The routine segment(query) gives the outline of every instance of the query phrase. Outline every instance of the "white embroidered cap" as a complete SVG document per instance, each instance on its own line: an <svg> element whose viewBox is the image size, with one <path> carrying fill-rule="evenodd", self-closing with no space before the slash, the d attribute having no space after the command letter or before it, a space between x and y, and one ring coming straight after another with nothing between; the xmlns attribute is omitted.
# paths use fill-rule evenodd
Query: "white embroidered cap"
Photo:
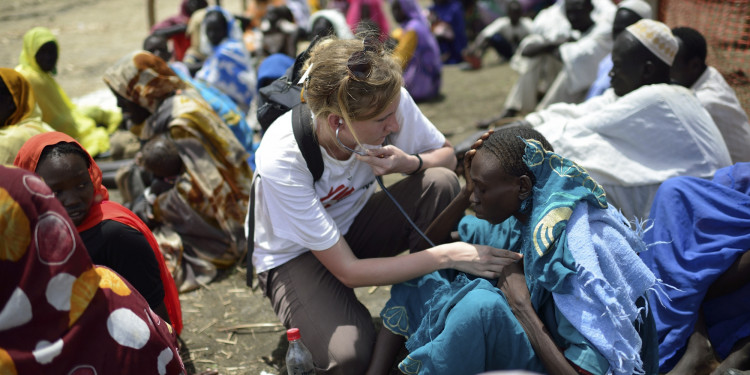
<svg viewBox="0 0 750 375"><path fill-rule="evenodd" d="M618 8L625 8L630 10L634 12L644 19L652 19L653 17L652 7L644 0L624 0L618 4Z"/></svg>
<svg viewBox="0 0 750 375"><path fill-rule="evenodd" d="M634 36L657 57L671 67L678 49L678 42L672 33L668 26L658 21L647 19L642 19L625 29Z"/></svg>

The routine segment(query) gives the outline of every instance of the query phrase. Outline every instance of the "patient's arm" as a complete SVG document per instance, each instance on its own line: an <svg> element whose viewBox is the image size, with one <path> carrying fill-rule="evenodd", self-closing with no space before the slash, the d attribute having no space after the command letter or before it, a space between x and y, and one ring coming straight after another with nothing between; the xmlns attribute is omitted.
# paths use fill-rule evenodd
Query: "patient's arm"
<svg viewBox="0 0 750 375"><path fill-rule="evenodd" d="M536 354L543 364L548 374L568 374L573 375L578 373L568 361L553 340L549 331L537 314L533 307L523 271L522 262L519 261L504 268L498 282L498 286L505 296L516 318L523 328Z"/></svg>

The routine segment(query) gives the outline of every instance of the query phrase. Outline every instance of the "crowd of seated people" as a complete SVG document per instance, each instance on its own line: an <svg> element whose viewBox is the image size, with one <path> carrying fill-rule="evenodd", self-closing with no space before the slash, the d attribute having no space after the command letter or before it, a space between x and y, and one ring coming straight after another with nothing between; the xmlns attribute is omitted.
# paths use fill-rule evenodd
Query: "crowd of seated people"
<svg viewBox="0 0 750 375"><path fill-rule="evenodd" d="M183 0L178 14L152 26L140 49L121 57L101 78L117 101L117 110L75 106L55 78L60 47L52 30L38 26L25 33L17 68L0 67L0 173L0 269L10 277L0 290L0 370L40 373L86 365L101 373L116 371L178 373L185 371L176 342L183 329L179 295L210 283L223 271L246 263L249 287L257 283L283 325L318 334L303 336L320 374L388 374L396 367L403 373L454 374L517 370L554 374L727 374L750 370L750 230L750 123L738 97L719 71L706 63L710 50L700 30L685 26L669 29L645 0L506 1L490 14L475 14L489 4L455 0L438 0L427 6L416 0L325 2L252 0L241 15L204 0ZM444 68L477 70L490 47L519 74L498 115L480 122L461 156L417 104L429 100L440 105ZM297 67L299 101L261 134L255 112L260 89ZM118 170L112 187L102 179L116 130L137 138L138 152ZM393 285L379 333L353 289L373 285ZM82 357L76 348L113 353L112 362ZM115 339L95 348L81 337L84 329L94 337L109 335ZM136 335L117 334L118 325L137 328ZM390 191L403 206L400 212L387 201ZM385 190L381 176L401 176ZM118 189L119 202L109 200L110 189Z"/></svg>

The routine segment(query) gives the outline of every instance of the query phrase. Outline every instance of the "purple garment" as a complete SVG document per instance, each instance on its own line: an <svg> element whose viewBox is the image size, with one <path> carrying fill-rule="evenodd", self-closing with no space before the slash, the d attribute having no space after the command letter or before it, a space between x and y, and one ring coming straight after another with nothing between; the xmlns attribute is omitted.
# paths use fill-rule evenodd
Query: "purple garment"
<svg viewBox="0 0 750 375"><path fill-rule="evenodd" d="M440 50L437 41L431 31L428 22L416 0L399 0L402 9L407 19L401 26L405 32L414 31L417 36L417 46L403 73L405 85L413 99L417 101L429 99L437 95L440 89L442 64L440 60Z"/></svg>
<svg viewBox="0 0 750 375"><path fill-rule="evenodd" d="M435 4L429 8L441 20L451 25L454 36L453 41L441 40L439 43L441 53L449 55L445 61L446 64L457 64L463 62L462 52L467 46L468 42L466 33L466 29L464 17L464 10L462 4L456 0L449 0L442 4Z"/></svg>

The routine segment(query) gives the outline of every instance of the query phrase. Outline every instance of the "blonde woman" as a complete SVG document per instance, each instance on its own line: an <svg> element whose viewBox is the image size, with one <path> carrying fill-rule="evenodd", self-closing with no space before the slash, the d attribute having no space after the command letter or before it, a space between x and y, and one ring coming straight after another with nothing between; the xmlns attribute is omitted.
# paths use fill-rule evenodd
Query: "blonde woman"
<svg viewBox="0 0 750 375"><path fill-rule="evenodd" d="M484 277L496 277L504 265L516 260L517 255L488 247L458 243L448 244L397 257L404 250L417 248L420 237L382 191L376 192L376 175L401 174L407 176L388 188L417 226L424 230L459 191L458 179L453 172L456 162L451 144L420 111L404 87L400 66L373 38L348 40L326 39L314 47L304 67L304 99L312 114L313 131L321 152L324 166L322 176L315 182L293 134L291 111L281 116L268 128L258 149L254 209L248 219L254 220L254 245L252 259L261 286L284 326L300 328L304 342L311 351L319 374L363 374L367 369L375 339L371 314L357 299L352 288L403 282L441 268L455 268Z"/></svg>

